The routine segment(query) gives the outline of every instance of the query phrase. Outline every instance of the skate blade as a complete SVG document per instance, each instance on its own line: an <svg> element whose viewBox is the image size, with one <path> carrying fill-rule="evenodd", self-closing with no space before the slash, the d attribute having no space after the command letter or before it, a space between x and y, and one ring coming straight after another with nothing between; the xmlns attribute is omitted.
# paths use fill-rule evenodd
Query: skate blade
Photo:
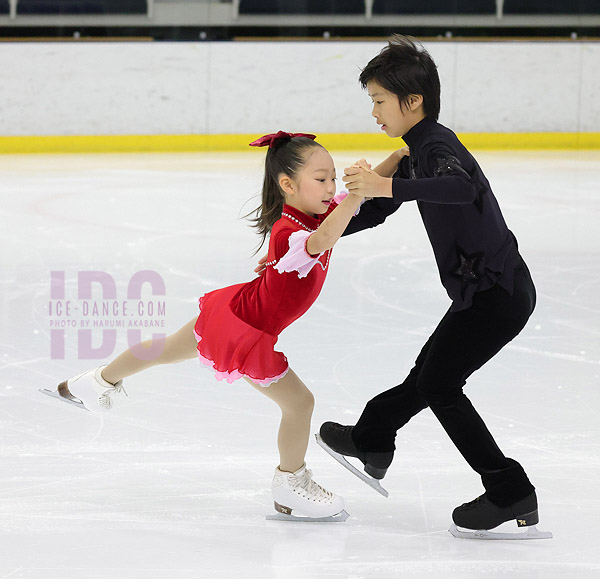
<svg viewBox="0 0 600 579"><path fill-rule="evenodd" d="M516 533L504 532L495 532L492 530L462 530L453 523L449 529L449 531L455 538L468 539L491 540L520 540L543 539L548 539L553 538L553 534L550 532L539 531L535 525L529 526L525 531Z"/></svg>
<svg viewBox="0 0 600 579"><path fill-rule="evenodd" d="M360 471L349 462L346 458L329 447L321 438L319 434L315 434L318 445L322 447L327 453L343 466L377 492L387 498L389 495L388 491L382 487L378 480L371 477Z"/></svg>
<svg viewBox="0 0 600 579"><path fill-rule="evenodd" d="M55 390L43 389L39 389L39 393L40 392L54 398L57 398L62 401L73 405L84 410L89 411L79 399L75 398L67 398L62 396L59 392Z"/></svg>
<svg viewBox="0 0 600 579"><path fill-rule="evenodd" d="M345 522L350 515L344 510L335 515L324 517L315 517L297 516L289 514L279 513L266 516L266 520L277 521L300 522Z"/></svg>

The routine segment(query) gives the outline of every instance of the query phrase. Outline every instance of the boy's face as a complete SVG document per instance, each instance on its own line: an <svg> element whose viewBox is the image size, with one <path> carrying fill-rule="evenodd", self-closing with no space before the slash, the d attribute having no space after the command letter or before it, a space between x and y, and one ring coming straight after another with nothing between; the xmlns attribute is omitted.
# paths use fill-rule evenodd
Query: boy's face
<svg viewBox="0 0 600 579"><path fill-rule="evenodd" d="M370 80L367 84L367 91L373 102L373 106L372 115L387 135L393 138L403 136L416 124L425 117L422 104L422 96L418 95L411 95L405 106L401 107L397 95L388 91L382 87L374 80Z"/></svg>

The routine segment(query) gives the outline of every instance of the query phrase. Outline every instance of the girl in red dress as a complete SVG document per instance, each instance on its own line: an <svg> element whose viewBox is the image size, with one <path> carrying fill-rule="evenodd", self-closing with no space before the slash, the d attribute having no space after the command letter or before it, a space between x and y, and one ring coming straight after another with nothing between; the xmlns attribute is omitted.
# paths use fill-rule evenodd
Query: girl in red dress
<svg viewBox="0 0 600 579"><path fill-rule="evenodd" d="M200 314L175 333L164 338L160 355L149 361L135 355L135 349L152 347L152 341L144 342L127 350L106 366L93 369L59 384L57 395L91 411L100 412L109 410L113 404L112 395L123 391L122 379L152 366L177 362L198 356L202 362L214 370L216 379L232 382L240 377L277 404L282 414L278 437L280 463L275 472L272 489L276 510L287 515L297 512L307 518L335 517L339 520L345 517L343 499L313 482L304 461L309 438L314 399L311 392L289 366L284 354L274 349L279 333L308 310L319 294L326 276L332 248L362 203L362 197L355 194L335 197L335 169L331 155L309 135L280 132L250 143L255 146L268 146L261 205L256 211L254 222L264 241L270 233L268 256L265 271L251 282L231 286L208 293L199 299Z"/></svg>

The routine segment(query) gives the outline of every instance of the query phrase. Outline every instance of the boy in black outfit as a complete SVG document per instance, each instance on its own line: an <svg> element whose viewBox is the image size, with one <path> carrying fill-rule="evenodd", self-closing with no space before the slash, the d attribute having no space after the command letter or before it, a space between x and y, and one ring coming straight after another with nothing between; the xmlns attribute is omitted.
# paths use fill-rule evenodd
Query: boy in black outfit
<svg viewBox="0 0 600 579"><path fill-rule="evenodd" d="M421 410L429 407L470 466L481 476L485 492L481 497L454 509L453 518L456 525L470 529L491 529L510 519L516 519L519 526L526 527L538 523L537 502L534 488L520 464L502 453L483 421L463 392L466 379L490 359L522 330L534 309L536 294L528 269L518 251L516 239L507 227L488 181L476 161L451 131L437 122L440 105L440 84L435 64L423 47L404 37L393 36L386 48L370 62L360 75L360 82L374 101L373 115L389 137L402 137L409 148L394 153L372 171L364 159L347 169L344 179L348 189L370 198L347 228L345 235L379 225L405 201L416 201L432 246L442 282L453 303L419 354L414 367L402 384L380 394L368 402L355 426L344 426L331 422L323 423L320 432L321 439L333 450L343 455L357 457L364 463L366 472L377 479L383 478L393 458L396 432Z"/></svg>

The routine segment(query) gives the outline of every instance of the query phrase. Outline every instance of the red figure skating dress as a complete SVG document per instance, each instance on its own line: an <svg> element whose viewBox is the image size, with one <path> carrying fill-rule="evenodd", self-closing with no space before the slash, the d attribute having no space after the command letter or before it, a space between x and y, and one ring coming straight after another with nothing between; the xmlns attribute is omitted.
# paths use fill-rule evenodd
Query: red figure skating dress
<svg viewBox="0 0 600 579"><path fill-rule="evenodd" d="M326 277L331 249L317 256L310 256L306 250L307 238L337 205L334 200L325 214L313 218L288 205L284 205L282 216L273 226L270 237L267 266L263 274L250 282L231 286L205 294L199 301L200 313L195 326L198 354L201 361L214 369L217 380L227 379L230 383L242 377L247 377L262 386L268 386L284 376L289 368L287 360L283 353L273 350L280 332L306 312L319 295Z"/></svg>

